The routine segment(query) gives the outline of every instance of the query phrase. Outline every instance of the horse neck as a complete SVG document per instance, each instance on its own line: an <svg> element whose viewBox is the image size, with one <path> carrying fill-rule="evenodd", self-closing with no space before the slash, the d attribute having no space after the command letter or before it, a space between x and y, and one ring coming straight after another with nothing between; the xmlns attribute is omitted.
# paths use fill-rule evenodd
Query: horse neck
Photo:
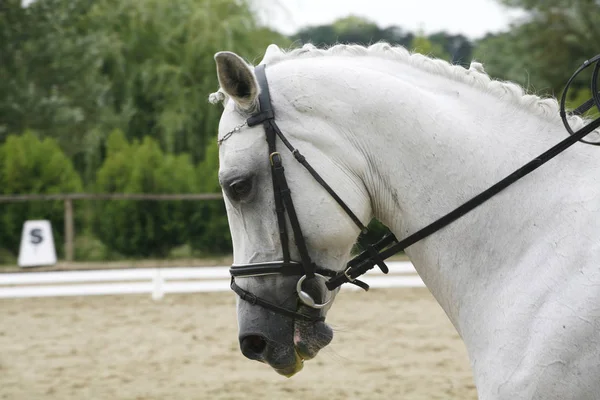
<svg viewBox="0 0 600 400"><path fill-rule="evenodd" d="M560 125L531 116L529 112L467 85L419 72L395 62L386 66L384 61L362 60L359 66L352 68L332 68L332 82L352 82L344 98L352 112L335 121L348 136L349 140L365 158L365 170L355 172L361 174L371 198L374 216L387 225L398 238L403 238L432 222L489 187L562 139L566 134ZM567 153L556 158L562 161L549 163L449 226L405 250L426 284L460 332L465 318L475 315L474 308L480 307L483 298L504 285L504 279L535 253L536 245L546 232L556 232L551 226L543 227L544 223L551 224L559 203L565 199L551 194L560 192L565 180L574 177L560 165L573 157ZM324 83L321 90L340 90L336 83ZM327 70L327 62L323 62L319 74Z"/></svg>

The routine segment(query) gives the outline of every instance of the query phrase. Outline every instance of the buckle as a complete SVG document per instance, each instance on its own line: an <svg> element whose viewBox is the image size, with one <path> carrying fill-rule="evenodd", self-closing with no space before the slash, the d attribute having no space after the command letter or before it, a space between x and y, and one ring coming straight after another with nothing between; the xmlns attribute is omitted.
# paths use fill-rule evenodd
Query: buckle
<svg viewBox="0 0 600 400"><path fill-rule="evenodd" d="M269 155L269 156L270 163L273 167L275 164L276 161L279 165L281 162L281 156L279 152L274 152ZM278 160L274 161L274 157L277 156L278 158Z"/></svg>
<svg viewBox="0 0 600 400"><path fill-rule="evenodd" d="M355 281L355 278L352 278L348 273L351 269L351 267L349 267L343 272L344 276L348 279L348 282L352 282Z"/></svg>

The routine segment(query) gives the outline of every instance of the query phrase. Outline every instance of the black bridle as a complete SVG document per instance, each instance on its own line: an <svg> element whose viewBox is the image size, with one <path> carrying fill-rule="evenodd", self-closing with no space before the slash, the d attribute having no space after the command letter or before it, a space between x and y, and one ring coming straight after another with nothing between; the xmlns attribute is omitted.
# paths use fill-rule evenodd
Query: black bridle
<svg viewBox="0 0 600 400"><path fill-rule="evenodd" d="M352 283L368 291L368 285L356 279L377 265L384 274L390 272L384 260L443 228L483 203L510 185L539 167L578 141L593 144L600 144L584 141L583 138L600 126L600 117L574 133L568 124L565 106L567 92L574 78L582 71L595 63L591 86L593 97L572 112L573 115L582 115L595 105L600 112L600 94L597 83L600 70L600 54L584 62L568 81L562 96L560 115L570 136L486 190L444 216L402 240L398 241L393 234L388 234L376 243L368 245L367 249L349 261L344 271L338 272L318 266L311 259L294 206L285 175L281 154L277 151L276 142L277 136L294 157L333 198L352 220L363 234L368 232L367 228L345 203L312 167L301 153L291 145L276 123L265 72L265 65L260 65L255 68L255 74L261 90L259 97L259 110L247 119L245 125L250 127L263 124L265 130L272 176L276 212L283 257L282 261L276 261L241 264L233 264L230 269L232 290L238 294L241 299L293 318L313 322L325 320L323 316L313 317L294 310L290 310L260 298L238 286L235 281L235 277L246 277L279 274L287 276L299 276L296 286L298 297L303 304L311 308L320 309L328 305L331 300L319 303L303 289L303 282L321 278L328 289L332 291L346 283ZM292 229L301 262L292 261L290 257L288 231L285 215L286 211Z"/></svg>

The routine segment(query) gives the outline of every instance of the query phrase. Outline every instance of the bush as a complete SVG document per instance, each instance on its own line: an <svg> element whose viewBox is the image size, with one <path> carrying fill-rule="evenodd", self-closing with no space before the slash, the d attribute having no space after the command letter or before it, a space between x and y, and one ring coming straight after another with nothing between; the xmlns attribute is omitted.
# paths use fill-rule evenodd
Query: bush
<svg viewBox="0 0 600 400"><path fill-rule="evenodd" d="M6 249L0 248L0 266L5 265L9 266L8 265L12 266L16 264L17 264L17 258L15 254L11 252L10 252Z"/></svg>
<svg viewBox="0 0 600 400"><path fill-rule="evenodd" d="M94 234L111 250L116 251L126 256L165 257L174 247L184 244L188 239L192 203L187 201L148 201L113 200L99 202L96 206L92 225ZM128 143L121 131L114 131L107 140L107 157L97 174L96 191L100 193L194 193L197 188L194 168L188 155L165 155L154 140L146 136L142 142Z"/></svg>
<svg viewBox="0 0 600 400"><path fill-rule="evenodd" d="M80 192L82 188L81 180L70 161L62 151L56 141L48 138L41 140L30 130L20 136L10 135L0 149L0 194L51 194ZM8 249L13 255L18 253L23 223L28 220L41 219L50 220L57 251L61 256L63 249L64 206L61 201L31 201L19 203L0 203L0 248Z"/></svg>
<svg viewBox="0 0 600 400"><path fill-rule="evenodd" d="M193 249L201 252L204 254L229 254L232 250L232 244L228 221L223 200L215 200L211 201L205 201L197 204L191 220L191 230L190 243ZM218 180L218 170L219 166L218 155L218 146L216 140L207 147L205 158L197 167L197 177L200 192L205 193L220 193L221 189Z"/></svg>

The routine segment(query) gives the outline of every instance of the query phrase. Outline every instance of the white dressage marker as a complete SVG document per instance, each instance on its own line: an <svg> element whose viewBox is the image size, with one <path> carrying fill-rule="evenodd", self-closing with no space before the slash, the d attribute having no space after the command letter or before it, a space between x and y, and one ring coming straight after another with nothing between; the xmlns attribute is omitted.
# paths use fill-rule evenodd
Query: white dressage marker
<svg viewBox="0 0 600 400"><path fill-rule="evenodd" d="M18 261L18 265L22 267L47 266L56 264L57 260L50 220L31 220L24 223L22 233Z"/></svg>

